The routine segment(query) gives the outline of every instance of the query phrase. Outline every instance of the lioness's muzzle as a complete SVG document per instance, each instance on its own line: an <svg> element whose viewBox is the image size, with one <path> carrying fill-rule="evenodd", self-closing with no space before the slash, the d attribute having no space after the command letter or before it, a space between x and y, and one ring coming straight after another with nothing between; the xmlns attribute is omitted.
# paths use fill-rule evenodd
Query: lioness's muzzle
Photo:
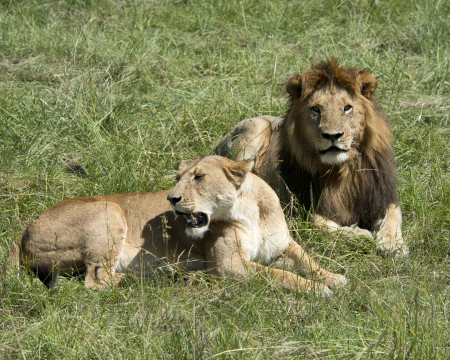
<svg viewBox="0 0 450 360"><path fill-rule="evenodd" d="M201 212L185 213L179 212L181 211L176 210L176 214L179 215L183 215L186 217L187 223L187 227L200 228L205 226L208 222L208 218L206 214Z"/></svg>

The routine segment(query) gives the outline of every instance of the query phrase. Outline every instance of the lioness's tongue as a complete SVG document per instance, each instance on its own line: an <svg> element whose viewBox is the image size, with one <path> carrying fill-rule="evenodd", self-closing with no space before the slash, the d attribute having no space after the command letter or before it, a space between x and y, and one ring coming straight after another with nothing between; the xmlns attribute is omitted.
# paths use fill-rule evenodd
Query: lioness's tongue
<svg viewBox="0 0 450 360"><path fill-rule="evenodd" d="M192 212L191 214L186 214L187 221L189 225L195 225L197 224L197 220L194 216Z"/></svg>

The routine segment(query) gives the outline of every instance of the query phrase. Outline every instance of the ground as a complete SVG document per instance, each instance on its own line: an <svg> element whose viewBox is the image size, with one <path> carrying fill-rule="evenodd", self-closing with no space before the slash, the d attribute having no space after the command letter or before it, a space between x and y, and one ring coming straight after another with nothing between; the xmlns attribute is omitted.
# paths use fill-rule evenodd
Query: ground
<svg viewBox="0 0 450 360"><path fill-rule="evenodd" d="M293 233L325 268L347 275L350 284L327 299L279 290L259 276L245 282L211 279L199 273L185 278L155 274L154 281L142 282L140 277L129 278L128 286L97 291L85 290L79 278L63 278L58 289L51 292L25 272L12 276L0 272L0 358L55 359L175 359L410 358L421 359L446 358L450 350L449 301L450 159L450 3L446 1L359 0L325 1L205 1L17 0L0 2L0 235L0 259L4 262L10 244L40 211L67 197L171 188L179 161L213 153L218 140L240 120L262 114L283 115L288 105L283 85L290 75L308 68L311 62L337 56L343 65L369 69L379 77L378 98L391 123L399 172L398 194L404 213L403 235L411 250L410 260L378 257L374 244L360 237L327 238L287 206L286 212ZM66 171L69 164L82 164L89 176L83 177Z"/></svg>

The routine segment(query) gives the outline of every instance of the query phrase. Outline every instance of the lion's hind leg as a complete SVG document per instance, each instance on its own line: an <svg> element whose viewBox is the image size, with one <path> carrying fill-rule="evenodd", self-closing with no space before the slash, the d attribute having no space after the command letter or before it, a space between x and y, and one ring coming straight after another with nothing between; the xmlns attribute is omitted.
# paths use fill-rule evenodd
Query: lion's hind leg
<svg viewBox="0 0 450 360"><path fill-rule="evenodd" d="M121 279L124 274L116 274L116 269L122 250L123 250L127 231L127 226L126 219L119 205L112 202L107 203L103 202L98 202L95 207L99 210L95 213L96 221L90 221L93 224L92 228L87 228L86 233L90 234L86 242L86 255L84 260L84 264L86 269L85 282L86 287L92 289L98 289L110 284L117 284Z"/></svg>
<svg viewBox="0 0 450 360"><path fill-rule="evenodd" d="M85 283L85 287L91 289L99 289L105 286L113 284L118 284L123 276L123 274L116 274L114 268L108 268L101 264L89 263L86 268Z"/></svg>
<svg viewBox="0 0 450 360"><path fill-rule="evenodd" d="M222 138L216 149L217 154L231 158L237 161L240 160L247 160L252 159L258 165L259 161L268 149L271 135L272 133L272 122L278 119L270 116L261 116L256 118L246 119L241 121L226 135Z"/></svg>

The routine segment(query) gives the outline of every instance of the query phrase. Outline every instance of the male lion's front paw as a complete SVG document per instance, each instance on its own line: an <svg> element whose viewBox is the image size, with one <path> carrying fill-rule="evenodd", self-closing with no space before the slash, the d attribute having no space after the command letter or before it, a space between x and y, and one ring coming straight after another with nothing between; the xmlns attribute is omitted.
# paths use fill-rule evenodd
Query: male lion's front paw
<svg viewBox="0 0 450 360"><path fill-rule="evenodd" d="M339 288L344 286L347 284L347 280L345 276L338 274L332 273L328 273L326 277L324 277L324 282L328 287L333 288Z"/></svg>
<svg viewBox="0 0 450 360"><path fill-rule="evenodd" d="M354 225L349 226L349 232L352 234L360 236L366 236L372 238L373 236L372 232L366 229L363 229L357 226L357 224L352 224Z"/></svg>
<svg viewBox="0 0 450 360"><path fill-rule="evenodd" d="M377 251L380 255L385 256L391 256L395 257L402 256L409 256L409 251L408 247L404 242L402 236L396 234L392 235L389 231L384 231L382 230L377 233L375 237L375 241L377 246Z"/></svg>

